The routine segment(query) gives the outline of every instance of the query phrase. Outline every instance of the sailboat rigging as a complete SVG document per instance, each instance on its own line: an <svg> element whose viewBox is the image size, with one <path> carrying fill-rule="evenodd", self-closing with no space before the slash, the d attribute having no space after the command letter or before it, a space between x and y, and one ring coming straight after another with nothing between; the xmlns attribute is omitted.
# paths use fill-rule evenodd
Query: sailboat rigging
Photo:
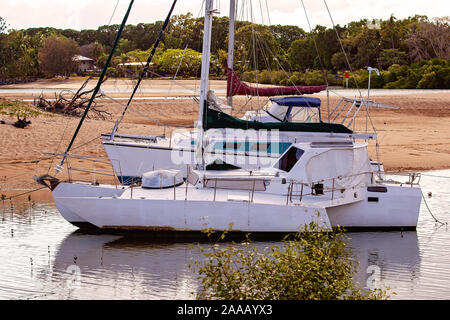
<svg viewBox="0 0 450 320"><path fill-rule="evenodd" d="M134 2L134 0L131 0L127 10L114 41L113 45L104 67L101 73L96 86L82 116L73 136L65 152L60 164L57 168L57 170L61 170L65 160L74 142L83 123L96 96L99 91L105 77L106 73L111 61L117 47L122 34L124 28L128 18Z"/></svg>
<svg viewBox="0 0 450 320"><path fill-rule="evenodd" d="M146 177L139 186L124 186L52 181L51 187L56 205L63 216L70 222L79 226L86 225L115 232L142 231L151 233L185 234L200 233L206 227L221 231L229 230L231 225L236 232L263 234L297 232L303 225L315 222L327 229L345 225L347 229L415 229L419 214L421 194L416 174L408 175L408 181L400 183L377 176L367 152L368 143L355 140L374 138L369 134L357 134L342 124L322 122L320 115L320 99L299 97L270 98L266 109L248 112L240 119L231 116L220 110L220 104L208 90L210 49L213 8L213 0L206 0L199 110L196 130L178 136L179 142L173 147L168 139L135 137L123 135L123 139L110 136L102 143L110 159L128 159L120 162L130 167L134 174ZM264 143L250 137L249 133L270 131L271 138ZM176 164L172 160L180 153L195 156L195 161ZM263 165L258 163L255 168L246 167L248 160L269 160ZM207 164L217 164L218 159L227 169L212 166L214 170L205 170ZM236 163L226 163L229 145ZM232 140L219 135L228 130L233 132ZM354 101L346 116L350 113L358 102ZM161 167L148 169L155 163ZM243 161L242 167L235 166ZM124 176L119 165L122 180ZM187 167L184 173L180 167Z"/></svg>

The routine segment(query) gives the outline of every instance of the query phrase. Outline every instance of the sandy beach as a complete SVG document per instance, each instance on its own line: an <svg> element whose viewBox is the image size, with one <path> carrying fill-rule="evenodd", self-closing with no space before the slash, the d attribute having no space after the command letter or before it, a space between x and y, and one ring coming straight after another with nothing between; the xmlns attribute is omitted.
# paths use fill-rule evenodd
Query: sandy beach
<svg viewBox="0 0 450 320"><path fill-rule="evenodd" d="M371 109L371 118L378 134L379 148L379 158L383 162L386 171L419 171L450 168L450 91L392 94L384 94L373 91L372 99L377 102L401 107L397 110L383 109ZM64 152L80 119L58 115L31 117L32 124L24 129L19 129L7 124L0 124L0 192L5 193L17 190L39 188L32 176L47 173L54 175L58 160L44 152L57 153ZM169 126L191 126L197 116L197 103L192 99L165 99L166 96L189 96L198 91L199 80L186 80L175 84L167 80L146 80L127 114L120 128L120 133L171 135ZM109 80L102 89L108 92L108 97L99 101L103 108L112 114L112 118L105 120L91 118L86 120L75 142L72 153L81 154L104 159L95 164L96 168L111 169L101 145L100 135L111 131L115 120L119 118L133 81ZM54 97L54 91L79 87L84 79L70 79L66 80L41 80L21 85L0 86L0 97L11 99L31 100L39 94L39 90L47 89L46 98ZM245 110L257 109L265 103L267 99L255 97L249 101L244 97L234 98L234 115L241 116ZM210 87L222 97L225 92L225 81L213 80ZM355 131L365 131L365 113L361 112L356 120ZM322 115L326 120L328 106L326 96L316 95L322 99ZM369 150L372 158L376 160L375 142L370 142ZM338 102L339 98L335 96L330 96L330 109ZM77 165L89 168L93 164L81 160ZM5 116L0 116L6 123L15 121L16 119ZM105 177L99 181L112 182L109 178ZM64 179L64 172L57 177ZM156 124L166 125L167 129ZM87 173L84 178L89 179Z"/></svg>

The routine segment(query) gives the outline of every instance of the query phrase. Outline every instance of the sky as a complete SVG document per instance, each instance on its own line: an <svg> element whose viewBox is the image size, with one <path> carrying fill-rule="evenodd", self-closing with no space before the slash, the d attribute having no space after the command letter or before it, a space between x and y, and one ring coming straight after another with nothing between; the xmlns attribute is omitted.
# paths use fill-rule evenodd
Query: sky
<svg viewBox="0 0 450 320"><path fill-rule="evenodd" d="M5 19L11 29L23 29L33 27L52 27L64 29L96 29L102 25L121 23L130 0L0 0L0 16ZM431 18L450 15L450 1L445 0L326 0L335 24L344 25L351 21L356 21L364 18L371 19L388 19L392 13L398 18L404 18L417 14L426 15ZM297 25L309 32L309 28L302 5L302 0L236 0L238 4L237 16L239 20L244 20L267 24ZM136 0L128 20L128 24L149 23L159 20L164 20L173 0ZM318 24L330 27L331 21L323 0L303 0L312 27ZM202 0L178 0L174 14L191 12L194 17L202 16ZM215 0L215 8L219 10L219 15L228 15L229 7L229 0Z"/></svg>

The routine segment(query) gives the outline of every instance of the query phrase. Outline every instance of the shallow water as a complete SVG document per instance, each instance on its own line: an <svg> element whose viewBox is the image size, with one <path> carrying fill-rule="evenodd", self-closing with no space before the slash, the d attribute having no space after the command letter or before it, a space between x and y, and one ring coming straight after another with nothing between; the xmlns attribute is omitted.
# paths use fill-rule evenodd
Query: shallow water
<svg viewBox="0 0 450 320"><path fill-rule="evenodd" d="M209 248L208 244L195 245L183 243L154 243L147 241L138 241L111 235L92 235L80 233L60 216L53 204L39 203L33 204L26 199L21 202L14 202L12 208L8 201L1 210L0 233L0 299L193 299L198 285L197 276L189 267L193 260L203 259L199 248ZM348 233L351 249L359 263L356 279L363 287L373 284L370 280L377 275L376 287L390 288L391 299L450 299L450 231L447 226L441 226L435 222L422 201L421 210L417 232L388 232ZM437 218L445 222L450 222L450 177L450 170L425 172L420 182L429 207ZM258 247L270 246L274 242L257 242ZM431 199L426 195L432 191Z"/></svg>

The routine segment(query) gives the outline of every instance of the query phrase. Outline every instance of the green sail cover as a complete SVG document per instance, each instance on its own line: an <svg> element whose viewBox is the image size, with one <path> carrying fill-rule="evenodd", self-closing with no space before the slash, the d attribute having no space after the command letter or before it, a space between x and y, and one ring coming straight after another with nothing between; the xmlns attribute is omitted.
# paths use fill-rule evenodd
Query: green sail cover
<svg viewBox="0 0 450 320"><path fill-rule="evenodd" d="M248 129L261 130L297 131L302 132L348 133L352 133L354 132L343 125L323 122L317 123L306 123L284 122L267 122L249 121L236 118L222 112L207 108L205 108L203 123L204 130L213 129L228 128L248 130Z"/></svg>

